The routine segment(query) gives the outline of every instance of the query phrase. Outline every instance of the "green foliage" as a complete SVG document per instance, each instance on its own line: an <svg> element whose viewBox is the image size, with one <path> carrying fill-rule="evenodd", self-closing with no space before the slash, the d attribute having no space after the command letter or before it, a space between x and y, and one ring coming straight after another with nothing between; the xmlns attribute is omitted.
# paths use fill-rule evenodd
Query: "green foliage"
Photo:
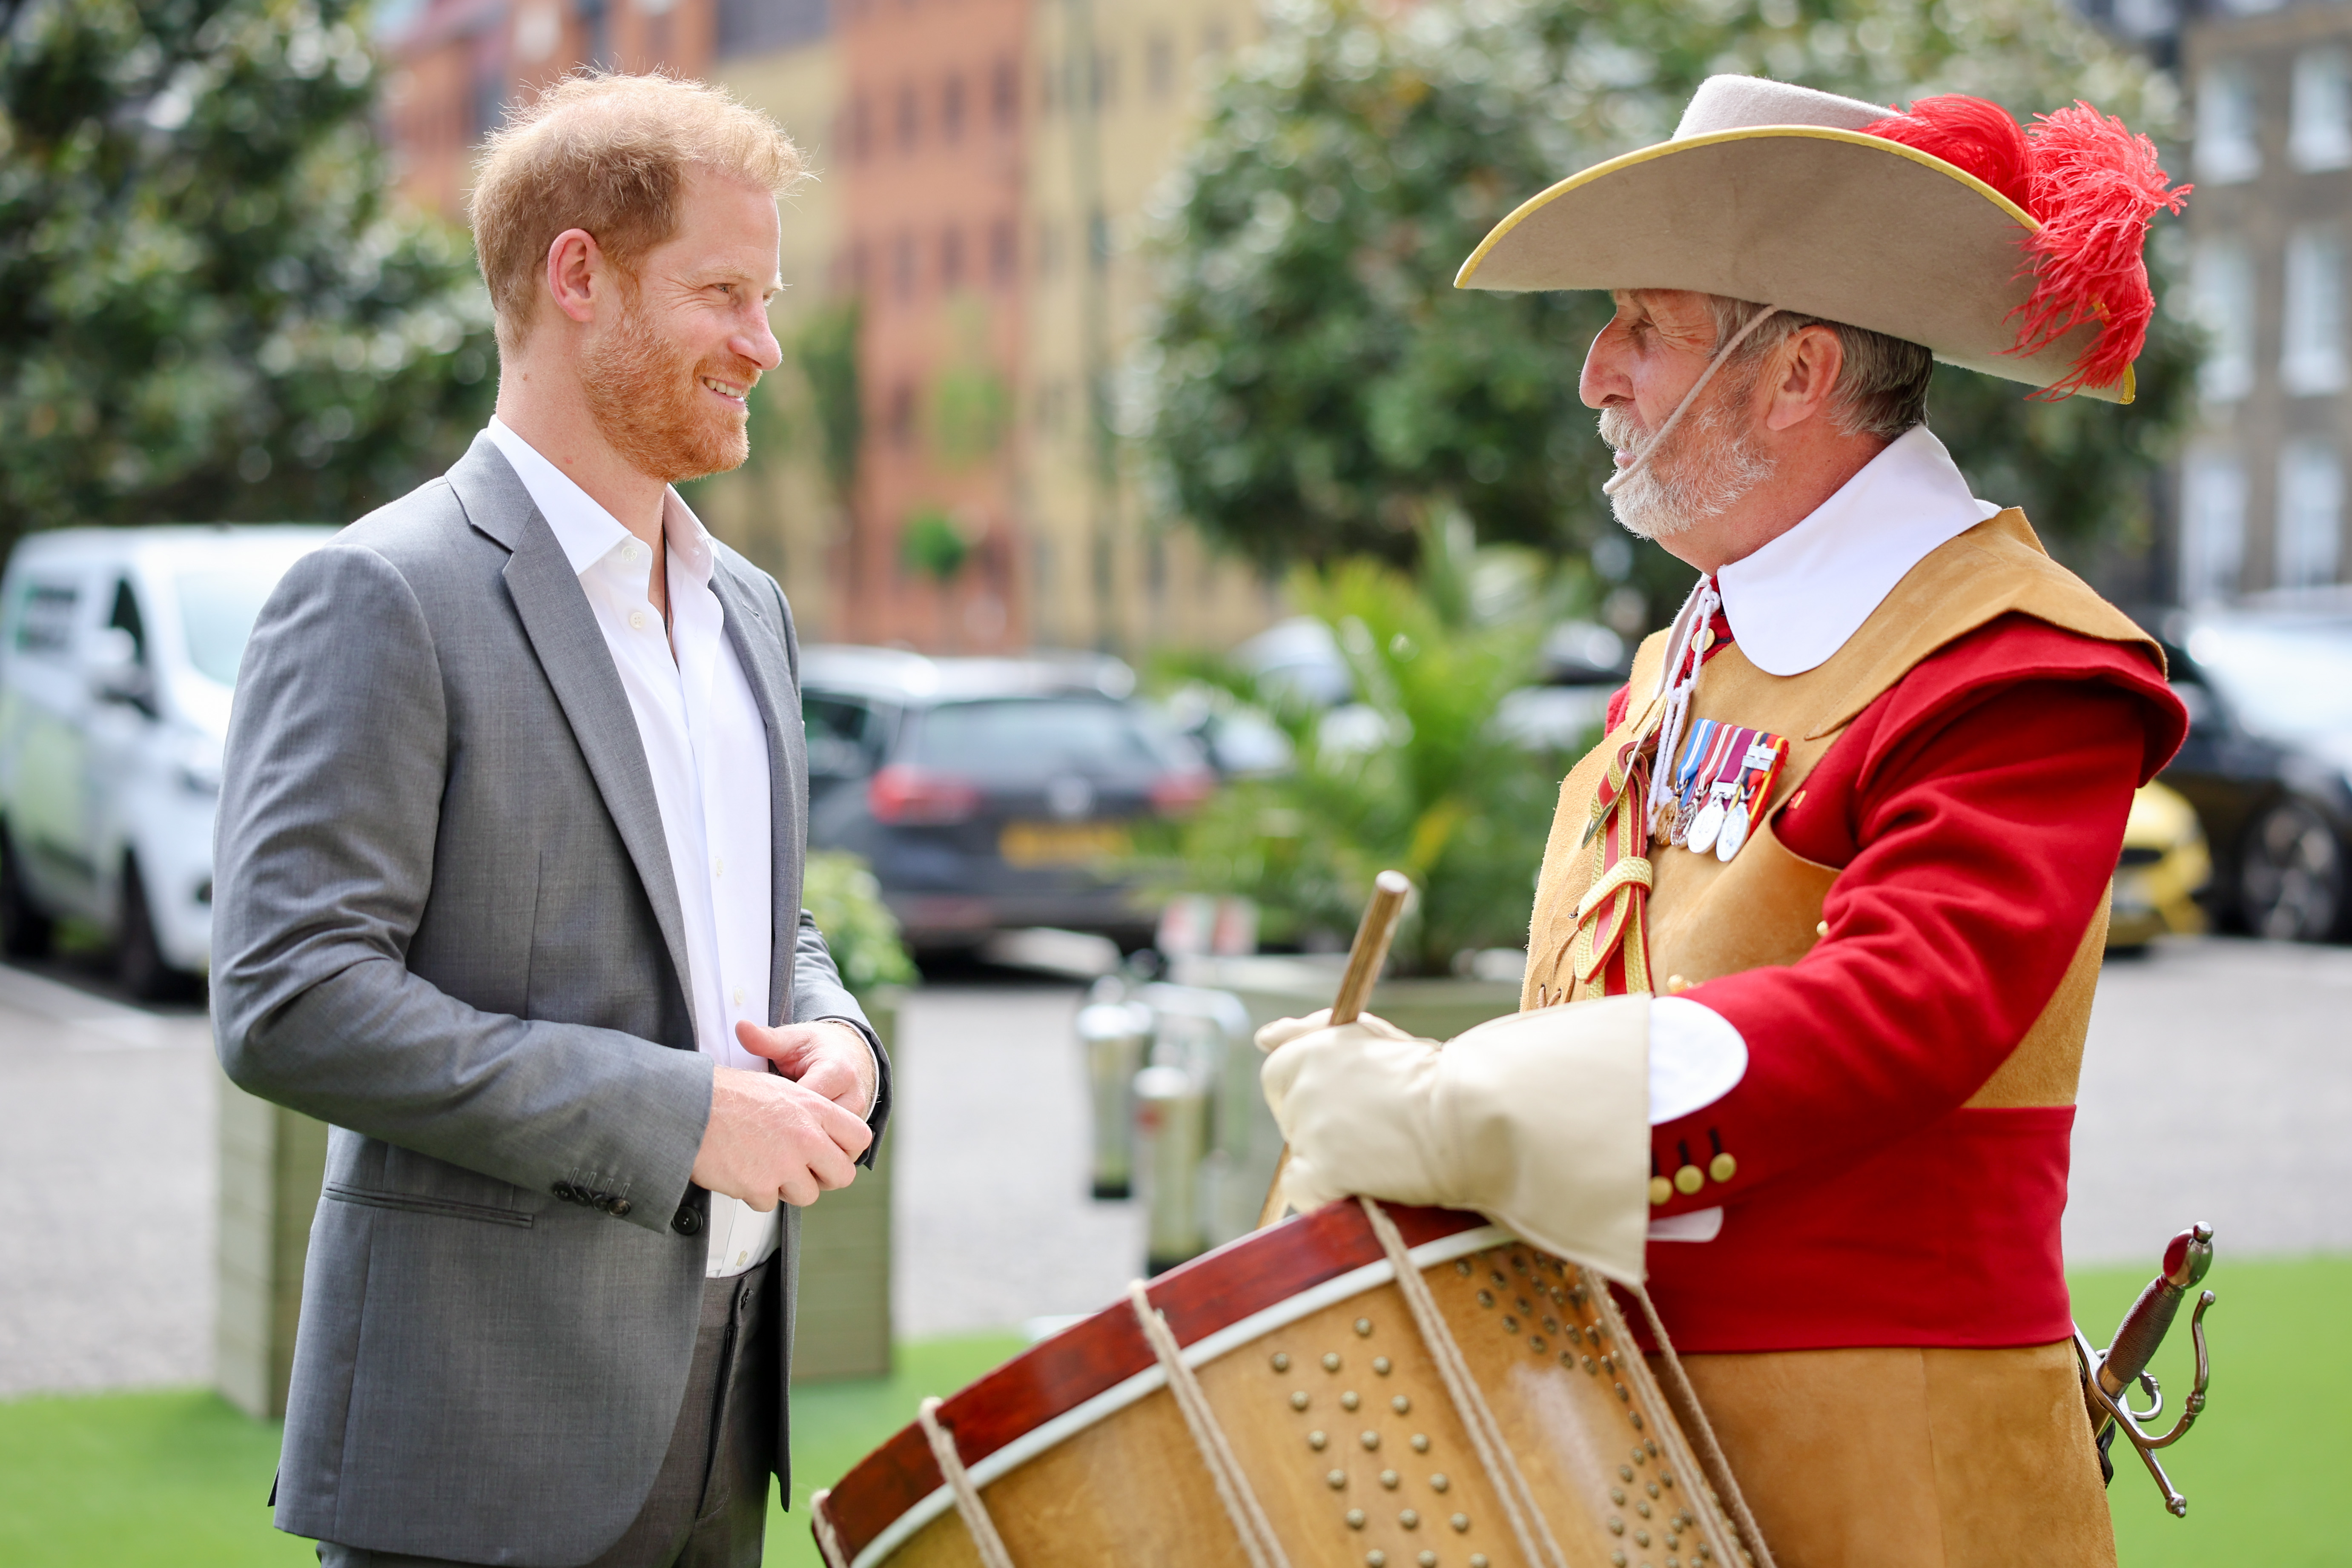
<svg viewBox="0 0 2352 1568"><path fill-rule="evenodd" d="M879 887L866 861L852 853L817 850L808 853L803 879L803 905L815 921L845 983L852 991L863 995L881 986L912 984L918 974L900 937L898 925L882 899Z"/></svg>
<svg viewBox="0 0 2352 1568"><path fill-rule="evenodd" d="M486 417L492 391L488 310L462 237L434 220L394 210L372 116L379 83L351 0L0 0L0 499L9 530L61 523L295 517L341 521L401 492L448 460Z"/></svg>
<svg viewBox="0 0 2352 1568"><path fill-rule="evenodd" d="M1295 768L1276 777L1236 782L1181 826L1174 847L1186 889L1246 895L1260 903L1270 939L1343 938L1353 929L1377 873L1391 867L1406 871L1420 892L1392 951L1405 973L1443 973L1463 950L1525 944L1533 889L1564 758L1532 751L1499 734L1495 717L1506 694L1534 680L1540 638L1559 611L1559 595L1525 552L1471 551L1467 526L1426 529L1421 577L1362 556L1293 577L1294 600L1331 626L1375 725L1342 742L1342 725L1235 668L1201 665L1194 673L1274 717L1296 748Z"/></svg>
<svg viewBox="0 0 2352 1568"><path fill-rule="evenodd" d="M819 430L822 466L836 500L845 508L853 502L864 435L863 405L857 357L862 319L859 298L852 295L816 310L795 335L793 348Z"/></svg>
<svg viewBox="0 0 2352 1568"><path fill-rule="evenodd" d="M971 557L972 542L946 511L935 506L919 509L907 517L901 537L901 556L908 571L943 584L954 579Z"/></svg>
<svg viewBox="0 0 2352 1568"><path fill-rule="evenodd" d="M984 306L967 299L950 307L949 326L954 347L929 385L927 414L931 453L940 467L950 471L968 470L998 452L1011 421L1011 394L990 357L987 342L989 323Z"/></svg>
<svg viewBox="0 0 2352 1568"><path fill-rule="evenodd" d="M1598 294L1459 292L1451 280L1479 239L1514 205L1579 167L1667 136L1695 86L1716 72L1761 73L1885 103L1953 89L1996 99L2021 115L2084 98L2160 134L2176 109L2165 80L2101 41L2062 0L1435 0L1385 18L1358 0L1280 0L1270 37L1222 84L1182 170L1153 204L1165 273L1157 331L1133 370L1171 505L1217 541L1267 567L1360 552L1410 561L1418 521L1434 506L1460 507L1485 538L1579 552L1613 526L1598 491L1608 457L1576 392L1582 357L1608 307ZM2032 405L2020 386L1948 369L1938 376L1936 418L1984 493L2026 505L2045 530L2079 538L2128 531L2145 505L2145 478L2188 409L2187 353L2175 336L2151 359L2137 406ZM1654 596L1688 574L1647 548L1640 574Z"/></svg>

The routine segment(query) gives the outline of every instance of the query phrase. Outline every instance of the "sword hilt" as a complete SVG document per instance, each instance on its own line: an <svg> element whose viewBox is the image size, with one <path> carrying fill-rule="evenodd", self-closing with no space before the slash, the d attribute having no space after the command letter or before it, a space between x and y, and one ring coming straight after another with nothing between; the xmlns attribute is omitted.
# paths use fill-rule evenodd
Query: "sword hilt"
<svg viewBox="0 0 2352 1568"><path fill-rule="evenodd" d="M2173 1237L2167 1247L2159 1274L2145 1288L2123 1319L2096 1372L2099 1384L2110 1397L2119 1398L2146 1371L2172 1326L2182 1300L2204 1278L2212 1262L2212 1226L2200 1222ZM2108 1417L2095 1401L2089 1406L2095 1434L2104 1429Z"/></svg>

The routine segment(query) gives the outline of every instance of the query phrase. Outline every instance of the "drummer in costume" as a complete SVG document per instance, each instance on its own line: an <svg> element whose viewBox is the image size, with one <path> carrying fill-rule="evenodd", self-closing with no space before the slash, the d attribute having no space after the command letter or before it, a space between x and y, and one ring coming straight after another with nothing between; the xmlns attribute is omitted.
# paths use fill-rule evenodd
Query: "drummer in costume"
<svg viewBox="0 0 2352 1568"><path fill-rule="evenodd" d="M1948 96L1894 110L1759 79L1716 78L1701 87L1673 140L1580 173L1512 213L1461 269L1464 288L1611 289L1618 312L1591 347L1581 386L1618 458L1609 489L1620 520L1703 574L1678 618L1644 642L1601 742L1565 779L1535 901L1524 1009L1560 1008L1563 1022L1507 1061L1409 1038L1374 1019L1336 1029L1307 1018L1270 1027L1265 1086L1293 1149L1286 1193L1302 1209L1346 1194L1482 1209L1532 1239L1572 1252L1646 1216L1648 1289L1781 1568L2113 1564L2115 1548L2074 1363L2060 1247L2076 1079L2130 796L2170 757L2186 726L2152 642L2045 553L2023 514L1979 500L1923 418L1931 359L2063 395L2124 401L2153 306L2139 253L2149 217L2179 205L2146 140L2080 104L2021 127L1996 105ZM1630 1062L1647 1087L1647 1170L1623 1168L1633 1100L1610 1090Z"/></svg>

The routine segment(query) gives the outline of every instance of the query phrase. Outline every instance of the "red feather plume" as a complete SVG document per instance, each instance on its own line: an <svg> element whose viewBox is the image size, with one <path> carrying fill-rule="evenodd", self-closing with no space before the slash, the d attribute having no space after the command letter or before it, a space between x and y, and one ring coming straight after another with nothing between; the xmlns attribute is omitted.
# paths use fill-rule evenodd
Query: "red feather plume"
<svg viewBox="0 0 2352 1568"><path fill-rule="evenodd" d="M2119 380L2143 347L2155 306L2142 254L2145 233L2157 210L2178 213L2191 186L2169 187L2151 141L2082 102L2040 117L2031 132L2021 128L2000 105L1955 93L1916 100L1910 109L1862 129L1942 159L1981 180L2033 216L2042 226L2026 239L2024 271L2034 279L2012 353L2035 353L2084 321L2102 321L2102 330L2067 375L2041 395L2059 398L2085 386L2106 388Z"/></svg>

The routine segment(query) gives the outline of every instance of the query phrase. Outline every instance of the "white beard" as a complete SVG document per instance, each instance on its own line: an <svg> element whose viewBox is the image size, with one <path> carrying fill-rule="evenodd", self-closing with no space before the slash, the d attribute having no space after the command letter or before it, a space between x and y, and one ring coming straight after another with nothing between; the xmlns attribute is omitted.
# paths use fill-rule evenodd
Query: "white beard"
<svg viewBox="0 0 2352 1568"><path fill-rule="evenodd" d="M1705 406L1689 414L1672 434L1668 447L1638 469L1610 496L1616 519L1631 534L1654 541L1674 537L1701 521L1722 514L1769 479L1774 468L1742 419L1752 386L1743 389L1733 382L1714 389ZM1630 409L1622 406L1605 409L1599 417L1600 437L1617 450L1638 449L1649 437L1635 423Z"/></svg>

